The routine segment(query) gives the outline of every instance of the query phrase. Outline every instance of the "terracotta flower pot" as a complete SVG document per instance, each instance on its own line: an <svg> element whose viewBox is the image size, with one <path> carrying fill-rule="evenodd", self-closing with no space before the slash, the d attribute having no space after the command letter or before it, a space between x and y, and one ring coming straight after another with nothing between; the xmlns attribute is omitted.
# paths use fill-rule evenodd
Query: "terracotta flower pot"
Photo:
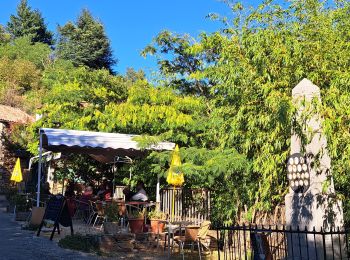
<svg viewBox="0 0 350 260"><path fill-rule="evenodd" d="M163 230L165 225L165 222L161 220L156 219L152 219L150 220L151 224L151 229L152 233L158 234L158 230L159 228L159 232L160 234Z"/></svg>
<svg viewBox="0 0 350 260"><path fill-rule="evenodd" d="M132 218L128 220L129 222L129 226L132 234L133 233L141 233L143 232L144 218L140 218L134 219Z"/></svg>
<svg viewBox="0 0 350 260"><path fill-rule="evenodd" d="M186 239L191 241L195 241L197 237L199 230L200 227L198 226L190 225L192 226L187 226L186 229Z"/></svg>

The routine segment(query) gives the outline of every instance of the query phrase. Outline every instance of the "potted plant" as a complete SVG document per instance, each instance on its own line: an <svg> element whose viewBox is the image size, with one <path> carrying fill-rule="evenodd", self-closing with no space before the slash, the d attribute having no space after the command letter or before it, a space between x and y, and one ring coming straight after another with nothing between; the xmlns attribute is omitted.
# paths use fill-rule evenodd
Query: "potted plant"
<svg viewBox="0 0 350 260"><path fill-rule="evenodd" d="M132 211L128 214L128 216L129 226L132 233L141 233L143 232L144 220L144 211L136 210Z"/></svg>
<svg viewBox="0 0 350 260"><path fill-rule="evenodd" d="M111 204L106 207L105 211L106 221L104 224L104 232L108 234L113 234L113 235L117 233L119 229L119 222L120 218L119 211L120 211L119 206L117 203L113 202Z"/></svg>
<svg viewBox="0 0 350 260"><path fill-rule="evenodd" d="M26 221L28 218L30 214L30 205L27 200L26 197L22 195L17 194L10 197L10 204L15 206L15 220L18 221Z"/></svg>
<svg viewBox="0 0 350 260"><path fill-rule="evenodd" d="M149 212L148 215L151 225L151 230L152 232L157 234L162 232L163 230L165 225L166 215L165 213L156 208L155 209Z"/></svg>

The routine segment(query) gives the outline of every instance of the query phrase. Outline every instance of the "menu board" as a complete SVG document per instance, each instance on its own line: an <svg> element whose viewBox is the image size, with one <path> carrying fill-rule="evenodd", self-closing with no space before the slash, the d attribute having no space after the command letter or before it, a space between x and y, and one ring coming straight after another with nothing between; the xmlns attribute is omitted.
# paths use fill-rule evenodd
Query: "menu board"
<svg viewBox="0 0 350 260"><path fill-rule="evenodd" d="M45 209L44 219L46 220L50 220L55 222L59 217L64 204L65 204L65 198L62 196L55 196L51 197L47 204L46 211Z"/></svg>
<svg viewBox="0 0 350 260"><path fill-rule="evenodd" d="M50 240L52 240L54 234L56 230L56 228L59 235L60 233L59 224L66 227L70 226L71 228L71 232L73 235L73 228L71 216L70 216L67 203L65 197L60 195L56 195L58 196L52 196L48 202L46 207L45 212L38 231L37 236L39 236L42 228L45 223L48 219L49 220L54 222L54 225L53 230L50 237Z"/></svg>

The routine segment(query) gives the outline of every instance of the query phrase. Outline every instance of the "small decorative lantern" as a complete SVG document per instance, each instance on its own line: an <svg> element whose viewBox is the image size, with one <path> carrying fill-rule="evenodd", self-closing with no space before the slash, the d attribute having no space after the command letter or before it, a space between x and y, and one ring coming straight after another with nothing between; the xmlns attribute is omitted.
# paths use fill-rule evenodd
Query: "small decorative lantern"
<svg viewBox="0 0 350 260"><path fill-rule="evenodd" d="M309 188L310 184L310 175L306 157L299 153L296 153L291 155L288 159L287 166L287 175L291 189L295 192L298 193L303 193Z"/></svg>

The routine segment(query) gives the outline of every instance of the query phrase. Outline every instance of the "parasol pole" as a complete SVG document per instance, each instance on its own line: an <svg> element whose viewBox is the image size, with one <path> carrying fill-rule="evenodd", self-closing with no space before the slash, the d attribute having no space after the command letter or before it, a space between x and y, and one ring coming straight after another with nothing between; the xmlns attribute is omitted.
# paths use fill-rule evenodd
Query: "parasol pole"
<svg viewBox="0 0 350 260"><path fill-rule="evenodd" d="M39 207L40 205L40 184L41 180L42 166L42 133L40 129L39 131L39 157L38 172L38 176L37 193L37 201L36 206Z"/></svg>
<svg viewBox="0 0 350 260"><path fill-rule="evenodd" d="M175 185L173 185L173 192L172 207L172 221L174 221L174 217L175 205Z"/></svg>
<svg viewBox="0 0 350 260"><path fill-rule="evenodd" d="M157 181L156 192L156 206L159 211L160 207L160 176L158 173L157 177Z"/></svg>

